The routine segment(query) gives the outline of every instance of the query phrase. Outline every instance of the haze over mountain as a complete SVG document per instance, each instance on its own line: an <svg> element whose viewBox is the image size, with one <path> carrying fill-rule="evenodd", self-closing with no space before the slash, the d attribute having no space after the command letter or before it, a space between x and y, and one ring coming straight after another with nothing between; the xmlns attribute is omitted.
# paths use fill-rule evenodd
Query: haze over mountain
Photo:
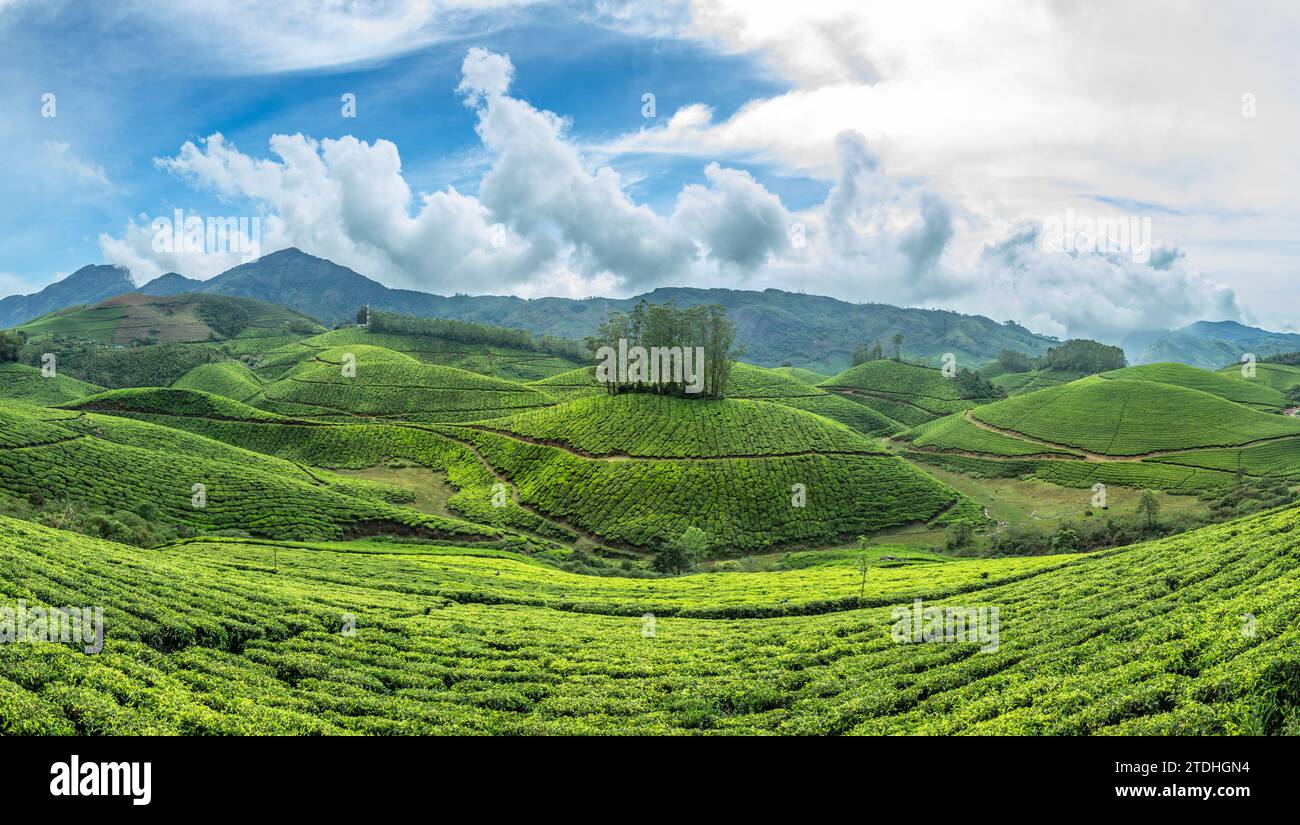
<svg viewBox="0 0 1300 825"><path fill-rule="evenodd" d="M1275 332L1230 321L1199 321L1175 330L1153 330L1137 331L1125 337L1122 346L1131 364L1145 364L1167 362L1179 362L1206 369L1215 369L1238 362L1247 352L1260 358L1280 352L1300 351L1300 334Z"/></svg>
<svg viewBox="0 0 1300 825"><path fill-rule="evenodd" d="M943 310L901 308L883 304L855 304L827 297L769 289L762 291L671 287L624 299L519 298L512 296L442 296L410 290L391 289L350 269L294 249L286 249L233 268L205 282L170 273L140 286L138 291L154 296L198 292L246 297L285 306L330 324L351 319L362 305L409 314L480 322L528 330L532 333L579 340L593 332L610 311L630 311L642 298L654 304L674 301L680 306L716 304L725 306L738 327L738 345L746 347L746 361L774 367L785 362L835 372L850 365L854 347L879 341L886 352L892 352L894 334L902 334L904 355L939 360L946 352L972 367L995 357L1004 348L1038 355L1056 342L1015 324ZM92 303L136 288L128 281L88 282L84 291L76 291L83 277L73 283L61 282L17 304L0 324L14 325L65 306Z"/></svg>
<svg viewBox="0 0 1300 825"><path fill-rule="evenodd" d="M1019 324L943 310L897 307L885 304L855 304L828 297L768 289L762 291L663 287L629 298L526 298L486 295L440 295L388 287L348 268L290 247L233 268L205 282L170 272L136 288L124 269L107 265L86 266L35 294L0 299L0 327L11 327L68 306L93 304L130 291L159 296L194 292L239 296L282 305L330 324L350 320L362 305L409 314L480 322L528 330L535 334L582 340L612 311L628 311L641 299L654 303L676 302L680 306L715 304L725 306L738 327L738 344L746 348L746 361L772 367L787 362L832 373L849 366L854 346L879 342L887 354L892 352L892 336L902 333L904 355L936 360L952 352L960 363L981 364L1007 348L1038 356L1057 340L1034 333ZM1121 343L1131 364L1175 361L1211 370L1237 361L1247 352L1263 357L1278 351L1300 351L1300 334L1274 332L1229 321L1200 321L1175 330L1138 330L1127 335Z"/></svg>
<svg viewBox="0 0 1300 825"><path fill-rule="evenodd" d="M12 327L53 311L74 305L94 303L136 289L126 269L110 265L88 265L77 270L65 278L49 285L36 293L28 295L11 295L0 300L0 328Z"/></svg>

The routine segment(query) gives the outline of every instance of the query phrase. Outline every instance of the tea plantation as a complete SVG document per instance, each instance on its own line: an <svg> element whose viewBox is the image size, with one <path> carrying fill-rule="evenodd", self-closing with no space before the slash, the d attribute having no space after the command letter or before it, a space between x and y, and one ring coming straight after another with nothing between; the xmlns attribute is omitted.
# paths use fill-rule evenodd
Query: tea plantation
<svg viewBox="0 0 1300 825"><path fill-rule="evenodd" d="M0 731L8 733L99 734L740 733L843 734L1295 734L1300 728L1300 556L1295 547L1297 512L1288 510L1160 541L1087 556L954 562L871 571L862 587L853 568L824 567L771 574L723 573L644 582L574 576L522 559L441 552L347 552L346 545L266 545L240 540L193 540L149 552L0 517L1 602L8 606L103 605L104 651L88 656L71 644L36 642L0 646ZM934 606L981 605L1000 609L997 647L970 642L905 644L893 641L894 607L910 608L917 597Z"/></svg>

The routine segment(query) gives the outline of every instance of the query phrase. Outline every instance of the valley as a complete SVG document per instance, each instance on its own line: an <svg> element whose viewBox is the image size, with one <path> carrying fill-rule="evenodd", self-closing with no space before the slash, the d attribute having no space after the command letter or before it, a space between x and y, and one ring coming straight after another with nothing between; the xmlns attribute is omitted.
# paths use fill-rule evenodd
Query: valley
<svg viewBox="0 0 1300 825"><path fill-rule="evenodd" d="M30 605L103 604L105 649L90 658L57 641L0 646L0 730L9 733L729 733L1293 733L1299 731L1295 618L1300 611L1300 560L1289 537L1299 518L1300 431L1286 395L1299 384L1282 365L1260 364L1257 380L1173 363L1074 370L1049 353L1040 367L953 372L893 358L870 359L838 373L732 362L719 399L690 397L687 385L609 389L580 345L490 326L368 311L334 329L252 300L128 297L26 323L17 361L0 366L0 592ZM897 644L892 612L920 600L939 609L994 604L1000 623L997 644Z"/></svg>

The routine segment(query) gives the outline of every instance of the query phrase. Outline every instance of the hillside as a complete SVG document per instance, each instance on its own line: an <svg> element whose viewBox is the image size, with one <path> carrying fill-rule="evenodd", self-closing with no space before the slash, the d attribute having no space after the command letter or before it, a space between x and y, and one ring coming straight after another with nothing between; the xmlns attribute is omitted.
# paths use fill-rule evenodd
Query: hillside
<svg viewBox="0 0 1300 825"><path fill-rule="evenodd" d="M1234 402L1262 410L1278 410L1286 405L1284 394L1262 382L1243 379L1239 374L1216 373L1177 363L1166 363L1134 366L1101 374L1106 379L1132 379L1173 385L1209 393Z"/></svg>
<svg viewBox="0 0 1300 825"><path fill-rule="evenodd" d="M725 393L726 398L768 401L825 417L865 434L880 435L897 432L903 425L862 404L857 403L792 377L778 369L768 369L738 362L732 369ZM561 373L529 384L559 401L605 394L605 390L595 382L594 367L585 367Z"/></svg>
<svg viewBox="0 0 1300 825"><path fill-rule="evenodd" d="M1122 377L1094 376L975 408L904 432L898 437L912 445L907 457L978 477L1012 478L1029 475L1063 486L1086 487L1099 483L1192 493L1235 486L1237 472L1249 477L1300 478L1300 421L1291 417L1269 414L1224 398L1223 394L1259 400L1258 387L1248 384L1244 390L1225 376L1165 365L1117 371L1111 375L1162 377L1188 386ZM1218 391L1219 395L1189 387L1197 385Z"/></svg>
<svg viewBox="0 0 1300 825"><path fill-rule="evenodd" d="M147 507L165 522L207 531L231 529L280 538L334 537L380 524L446 538L500 539L500 533L466 522L421 515L386 501L376 489L309 473L293 463L166 427L114 416L55 411L0 403L0 493L24 499L37 495L44 500L62 500L125 510ZM195 484L203 485L205 501L195 506Z"/></svg>
<svg viewBox="0 0 1300 825"><path fill-rule="evenodd" d="M1284 394L1300 386L1300 367L1281 364L1267 363L1256 363L1255 368L1255 377L1251 379L1243 378L1242 366L1237 365L1224 367L1218 373L1230 378L1234 377L1253 382L1257 382L1272 389Z"/></svg>
<svg viewBox="0 0 1300 825"><path fill-rule="evenodd" d="M519 559L429 548L413 554L391 545L353 553L344 545L259 544L245 540L196 540L149 552L0 517L0 550L31 607L102 603L109 633L99 656L48 643L9 646L0 663L0 730L7 733L370 734L462 733L1113 734L1274 734L1300 731L1294 675L1300 665L1300 564L1288 538L1297 529L1297 512L1290 510L1091 556L966 561L872 571L864 598L853 567L826 567L767 574L706 574L652 582L575 576ZM997 606L998 639L945 644L898 644L896 606L909 606L920 597L931 607ZM358 617L352 637L339 638L343 612ZM642 613L656 616L656 634L642 634Z"/></svg>
<svg viewBox="0 0 1300 825"><path fill-rule="evenodd" d="M425 364L408 355L369 345L337 346L317 352L310 359L289 370L284 377L265 386L258 407L292 416L337 418L374 417L419 421L465 421L495 417L504 413L552 404L555 400L531 387L455 368ZM354 375L349 375L348 364L354 367Z"/></svg>
<svg viewBox="0 0 1300 825"><path fill-rule="evenodd" d="M127 270L109 265L92 265L81 268L59 281L53 283L36 293L25 295L11 295L0 299L0 329L14 327L55 311L82 305L91 305L110 297L132 291L134 287Z"/></svg>
<svg viewBox="0 0 1300 825"><path fill-rule="evenodd" d="M262 383L249 367L237 360L199 365L188 371L180 378L172 384L173 388L207 392L227 397L245 403L250 403L262 393Z"/></svg>
<svg viewBox="0 0 1300 825"><path fill-rule="evenodd" d="M979 363L994 358L1003 348L1039 355L1056 342L1014 324L946 311L897 307L881 304L855 304L827 297L769 289L762 292L724 289L662 288L626 299L519 298L511 296L442 296L410 290L391 289L352 270L295 249L285 249L233 268L205 282L166 275L142 288L156 295L172 290L244 297L285 306L329 324L352 320L361 306L413 315L487 323L577 341L591 334L610 311L628 311L643 299L651 303L675 302L679 306L721 304L738 326L737 343L747 348L748 359L759 365L776 366L784 362L830 374L848 367L855 347L879 339L888 346L894 334L904 335L904 353L911 358L928 358L937 363L944 353L954 353L964 362ZM95 295L60 305L92 303L107 296Z"/></svg>
<svg viewBox="0 0 1300 825"><path fill-rule="evenodd" d="M101 391L101 387L63 375L45 377L39 368L13 363L0 363L0 400L19 401L36 404L51 405L86 397Z"/></svg>
<svg viewBox="0 0 1300 825"><path fill-rule="evenodd" d="M729 555L798 542L826 541L906 524L980 519L978 509L959 494L890 455L862 435L829 420L770 402L732 399L712 402L633 394L582 398L542 410L476 424L438 427L438 431L466 445L516 486L520 501L616 544L651 548L695 526L706 533L714 553Z"/></svg>
<svg viewBox="0 0 1300 825"><path fill-rule="evenodd" d="M187 343L239 338L271 337L285 334L289 329L310 334L322 332L323 328L306 316L280 306L247 299L190 294L175 296L149 296L138 293L130 293L112 298L90 307L62 311L46 315L17 328L34 340L57 336L121 345L143 342L158 343Z"/></svg>
<svg viewBox="0 0 1300 825"><path fill-rule="evenodd" d="M863 404L894 420L914 426L948 414L976 407L980 399L961 399L952 379L946 378L941 370L888 360L877 360L860 364L823 381L817 386Z"/></svg>
<svg viewBox="0 0 1300 825"><path fill-rule="evenodd" d="M1261 358L1275 353L1300 350L1300 334L1274 332L1229 321L1210 322L1200 321L1175 330L1136 331L1124 338L1123 345L1130 362L1138 365L1165 362L1179 362L1211 371L1238 362L1245 353L1252 353Z"/></svg>

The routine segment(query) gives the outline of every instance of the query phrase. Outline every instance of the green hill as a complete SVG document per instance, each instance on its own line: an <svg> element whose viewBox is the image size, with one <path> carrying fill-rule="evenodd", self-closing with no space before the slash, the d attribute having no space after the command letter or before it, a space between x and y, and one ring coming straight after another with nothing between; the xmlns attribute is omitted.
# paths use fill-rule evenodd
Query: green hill
<svg viewBox="0 0 1300 825"><path fill-rule="evenodd" d="M1246 381L1257 382L1284 394L1295 388L1300 386L1300 367L1281 364L1265 363L1256 363L1255 368L1255 377L1251 379L1242 377L1242 366L1237 365L1229 366L1219 370L1218 374L1228 377L1235 377Z"/></svg>
<svg viewBox="0 0 1300 825"><path fill-rule="evenodd" d="M992 384L1005 390L1009 396L1022 395L1047 387L1058 386L1086 377L1087 373L1053 370L1036 370L1022 373L1003 373L989 379Z"/></svg>
<svg viewBox="0 0 1300 825"><path fill-rule="evenodd" d="M554 399L531 387L454 368L425 364L408 355L366 344L325 349L285 374L283 378L265 386L259 407L287 415L332 418L378 417L415 421L467 421L501 416L508 413L553 404ZM350 377L348 366L355 366L355 375Z"/></svg>
<svg viewBox="0 0 1300 825"><path fill-rule="evenodd" d="M277 538L340 536L348 532L405 531L482 540L501 537L495 530L466 522L429 516L384 501L375 488L310 473L293 463L171 428L112 416L0 405L0 492L16 497L57 500L130 510L148 505L164 521L203 531L234 529ZM195 506L196 484L202 485L206 502Z"/></svg>
<svg viewBox="0 0 1300 825"><path fill-rule="evenodd" d="M29 608L103 604L106 633L102 653L83 656L78 645L41 642L5 646L0 662L0 731L11 734L397 734L440 733L559 734L768 733L805 734L1293 734L1300 729L1300 564L1292 547L1298 513L1292 509L1154 542L1086 556L977 560L873 570L862 598L854 567L830 566L763 574L707 574L655 581L574 576L523 559L376 544L262 544L246 540L196 540L149 552L0 517L0 553ZM899 616L921 597L926 608L997 607L998 639L932 644L898 643ZM642 634L642 613L654 613L658 632Z"/></svg>
<svg viewBox="0 0 1300 825"><path fill-rule="evenodd" d="M895 457L882 453L869 438L826 419L768 402L732 399L711 402L645 395L587 397L542 410L471 425L438 427L438 431L465 444L517 486L520 501L614 543L651 548L695 526L707 533L714 553L727 555L798 542L825 541L917 522L981 519L973 503ZM794 504L799 489L804 507Z"/></svg>
<svg viewBox="0 0 1300 825"><path fill-rule="evenodd" d="M818 384L831 376L826 374L807 369L795 367L775 367L773 371L795 379L811 385Z"/></svg>
<svg viewBox="0 0 1300 825"><path fill-rule="evenodd" d="M1157 451L1216 446L1234 446L1265 439L1300 435L1300 421L1254 411L1206 392L1147 381L1090 377L1061 387L1050 388L979 407L972 413L979 421L1040 440L1110 456L1134 456Z"/></svg>
<svg viewBox="0 0 1300 825"><path fill-rule="evenodd" d="M57 404L86 397L102 390L98 386L63 375L45 377L39 368L13 363L0 363L0 399L46 405Z"/></svg>
<svg viewBox="0 0 1300 825"><path fill-rule="evenodd" d="M55 336L122 345L138 342L175 343L199 342L241 338L248 339L319 333L324 329L311 318L284 307L247 298L197 294L162 296L127 293L88 307L75 307L55 312L19 326L18 330L37 340Z"/></svg>
<svg viewBox="0 0 1300 825"><path fill-rule="evenodd" d="M469 343L431 335L401 334L374 332L364 327L346 327L303 340L300 344L305 356L318 350L357 345L377 346L408 355L423 363L453 367L509 380L526 382L544 378L578 367L577 361L532 348Z"/></svg>
<svg viewBox="0 0 1300 825"><path fill-rule="evenodd" d="M1282 393L1263 383L1250 381L1237 376L1212 372L1177 363L1164 363L1135 366L1101 374L1103 378L1140 380L1173 385L1206 392L1237 403L1266 410L1275 410L1285 406L1285 398Z"/></svg>
<svg viewBox="0 0 1300 825"><path fill-rule="evenodd" d="M1003 400L909 430L898 437L911 444L907 457L974 476L1011 478L1028 475L1068 487L1089 487L1097 483L1195 493L1236 486L1238 472L1257 477L1300 478L1300 422L1294 418L1264 413L1201 390L1150 381L1094 376L1061 386ZM1245 394L1226 377L1223 384L1175 368L1171 370L1139 368L1138 374L1158 374L1251 398L1263 397L1249 386Z"/></svg>
<svg viewBox="0 0 1300 825"><path fill-rule="evenodd" d="M202 364L190 370L173 384L174 388L214 393L245 403L250 403L262 393L262 383L248 366L239 361L226 361L216 363Z"/></svg>
<svg viewBox="0 0 1300 825"><path fill-rule="evenodd" d="M877 360L860 364L823 381L819 386L870 407L888 418L914 426L948 414L976 407L979 399L961 399L953 380L946 378L941 370L888 360Z"/></svg>

